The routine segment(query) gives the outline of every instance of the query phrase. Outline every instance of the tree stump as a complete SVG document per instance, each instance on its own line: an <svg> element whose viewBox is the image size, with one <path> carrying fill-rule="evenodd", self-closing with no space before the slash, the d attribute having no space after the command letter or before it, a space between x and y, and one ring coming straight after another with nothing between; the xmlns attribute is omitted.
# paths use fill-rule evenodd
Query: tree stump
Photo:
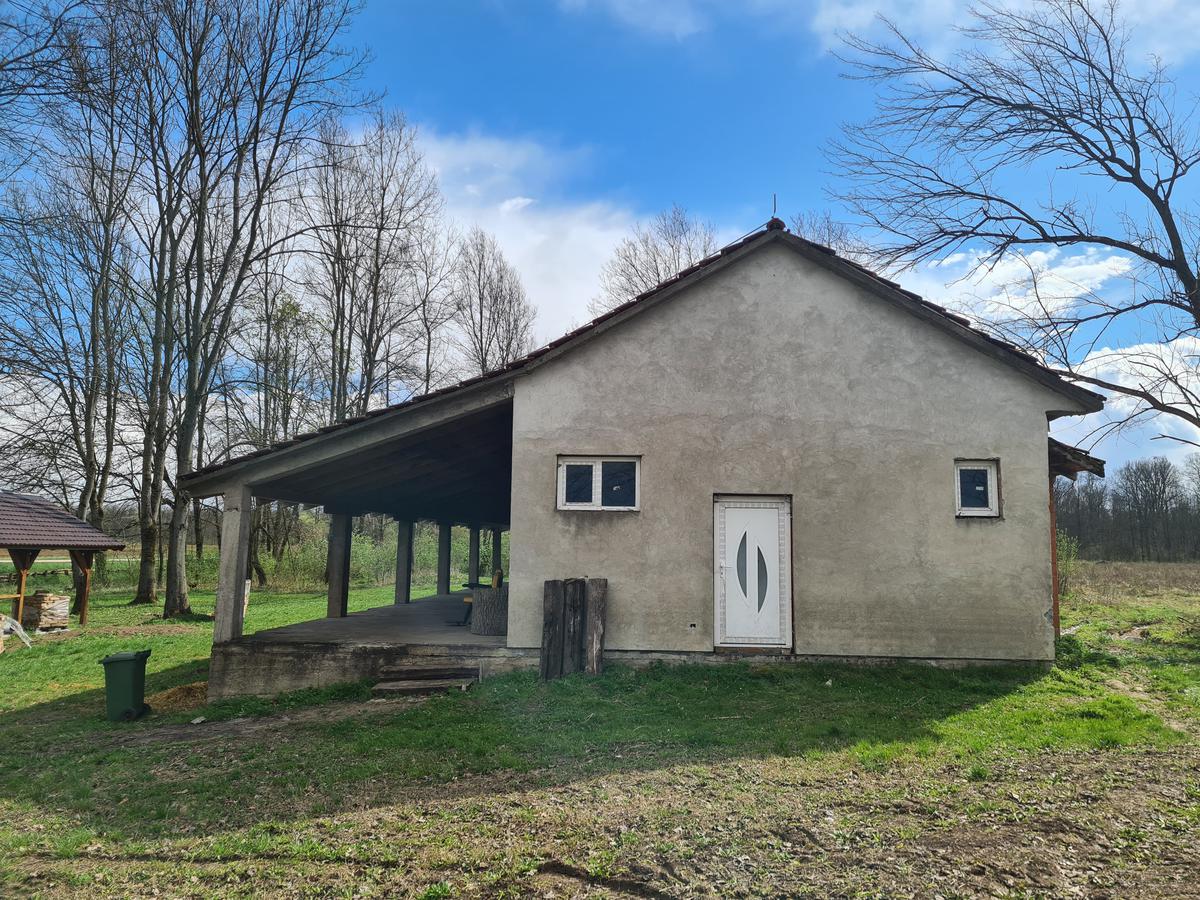
<svg viewBox="0 0 1200 900"><path fill-rule="evenodd" d="M481 635L506 635L508 614L508 585L504 584L497 588L481 588L473 591L473 605L470 623L470 633Z"/></svg>

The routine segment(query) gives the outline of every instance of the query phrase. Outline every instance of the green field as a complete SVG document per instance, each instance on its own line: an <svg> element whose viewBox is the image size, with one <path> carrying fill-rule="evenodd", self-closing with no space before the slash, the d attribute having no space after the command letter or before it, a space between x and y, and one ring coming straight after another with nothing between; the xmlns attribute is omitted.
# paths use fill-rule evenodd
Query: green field
<svg viewBox="0 0 1200 900"><path fill-rule="evenodd" d="M1091 564L1076 576L1056 669L999 667L958 670L830 665L616 668L596 679L577 675L546 686L525 673L486 681L470 692L417 701L370 701L367 685L207 706L199 699L211 633L211 595L194 594L195 621L168 622L114 594L97 597L90 625L65 637L41 636L30 651L10 639L0 660L0 734L9 761L0 773L0 892L90 896L482 896L875 895L1058 894L1080 885L1116 896L1175 896L1197 870L1200 815L1200 567ZM105 722L99 658L115 650L151 647L147 692L164 698L163 710L135 724ZM255 593L246 622L249 631L323 615L324 596ZM390 602L390 586L352 592L352 610Z"/></svg>

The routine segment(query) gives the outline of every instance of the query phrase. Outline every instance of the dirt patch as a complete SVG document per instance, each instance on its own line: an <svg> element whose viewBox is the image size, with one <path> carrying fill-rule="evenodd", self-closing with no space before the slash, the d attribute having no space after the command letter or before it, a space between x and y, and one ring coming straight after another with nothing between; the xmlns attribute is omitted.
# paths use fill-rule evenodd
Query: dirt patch
<svg viewBox="0 0 1200 900"><path fill-rule="evenodd" d="M199 681L168 689L148 696L144 698L154 711L164 713L176 712L198 708L206 704L207 700L207 681Z"/></svg>
<svg viewBox="0 0 1200 900"><path fill-rule="evenodd" d="M273 715L179 724L160 724L151 719L142 723L138 729L115 737L114 744L121 746L152 746L160 744L199 744L236 739L283 730L306 724L335 722L351 718L399 712L425 701L426 697L417 696L392 699L375 699L367 701L316 706ZM146 698L155 713L179 711L203 705L204 699L194 706L182 706L174 710L155 704L154 696ZM198 682L160 693L166 695L201 685L206 691L206 682Z"/></svg>

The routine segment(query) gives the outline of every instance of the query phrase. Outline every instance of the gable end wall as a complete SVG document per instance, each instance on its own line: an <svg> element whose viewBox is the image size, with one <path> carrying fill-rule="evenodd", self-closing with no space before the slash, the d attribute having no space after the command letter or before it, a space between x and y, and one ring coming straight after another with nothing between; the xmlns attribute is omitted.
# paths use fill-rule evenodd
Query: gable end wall
<svg viewBox="0 0 1200 900"><path fill-rule="evenodd" d="M1052 658L1046 410L1071 406L1062 396L777 244L757 252L517 381L514 402L509 646L536 647L540 642L543 580L579 575L609 578L608 645L611 649L709 651L713 648L713 497L717 494L782 494L792 497L793 624L797 654L1039 660ZM642 456L642 504L639 512L561 512L556 509L556 464L559 453ZM959 520L954 516L954 458L1000 458L1004 517L999 520Z"/></svg>

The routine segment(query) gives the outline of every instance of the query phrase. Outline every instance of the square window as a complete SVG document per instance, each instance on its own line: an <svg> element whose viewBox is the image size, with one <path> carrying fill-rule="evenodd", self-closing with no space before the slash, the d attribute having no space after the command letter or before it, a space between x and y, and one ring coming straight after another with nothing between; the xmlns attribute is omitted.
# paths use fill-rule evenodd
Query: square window
<svg viewBox="0 0 1200 900"><path fill-rule="evenodd" d="M635 489L636 485L636 465L635 461L616 460L602 461L602 483L601 504L606 507L620 507L629 508L636 505Z"/></svg>
<svg viewBox="0 0 1200 900"><path fill-rule="evenodd" d="M958 517L996 517L1000 516L999 491L998 460L957 460L955 464L956 486L956 509Z"/></svg>
<svg viewBox="0 0 1200 900"><path fill-rule="evenodd" d="M570 504L591 504L593 499L593 474L594 466L589 463L566 464L564 502Z"/></svg>
<svg viewBox="0 0 1200 900"><path fill-rule="evenodd" d="M640 501L640 459L636 457L558 457L558 508L565 510L638 510Z"/></svg>

